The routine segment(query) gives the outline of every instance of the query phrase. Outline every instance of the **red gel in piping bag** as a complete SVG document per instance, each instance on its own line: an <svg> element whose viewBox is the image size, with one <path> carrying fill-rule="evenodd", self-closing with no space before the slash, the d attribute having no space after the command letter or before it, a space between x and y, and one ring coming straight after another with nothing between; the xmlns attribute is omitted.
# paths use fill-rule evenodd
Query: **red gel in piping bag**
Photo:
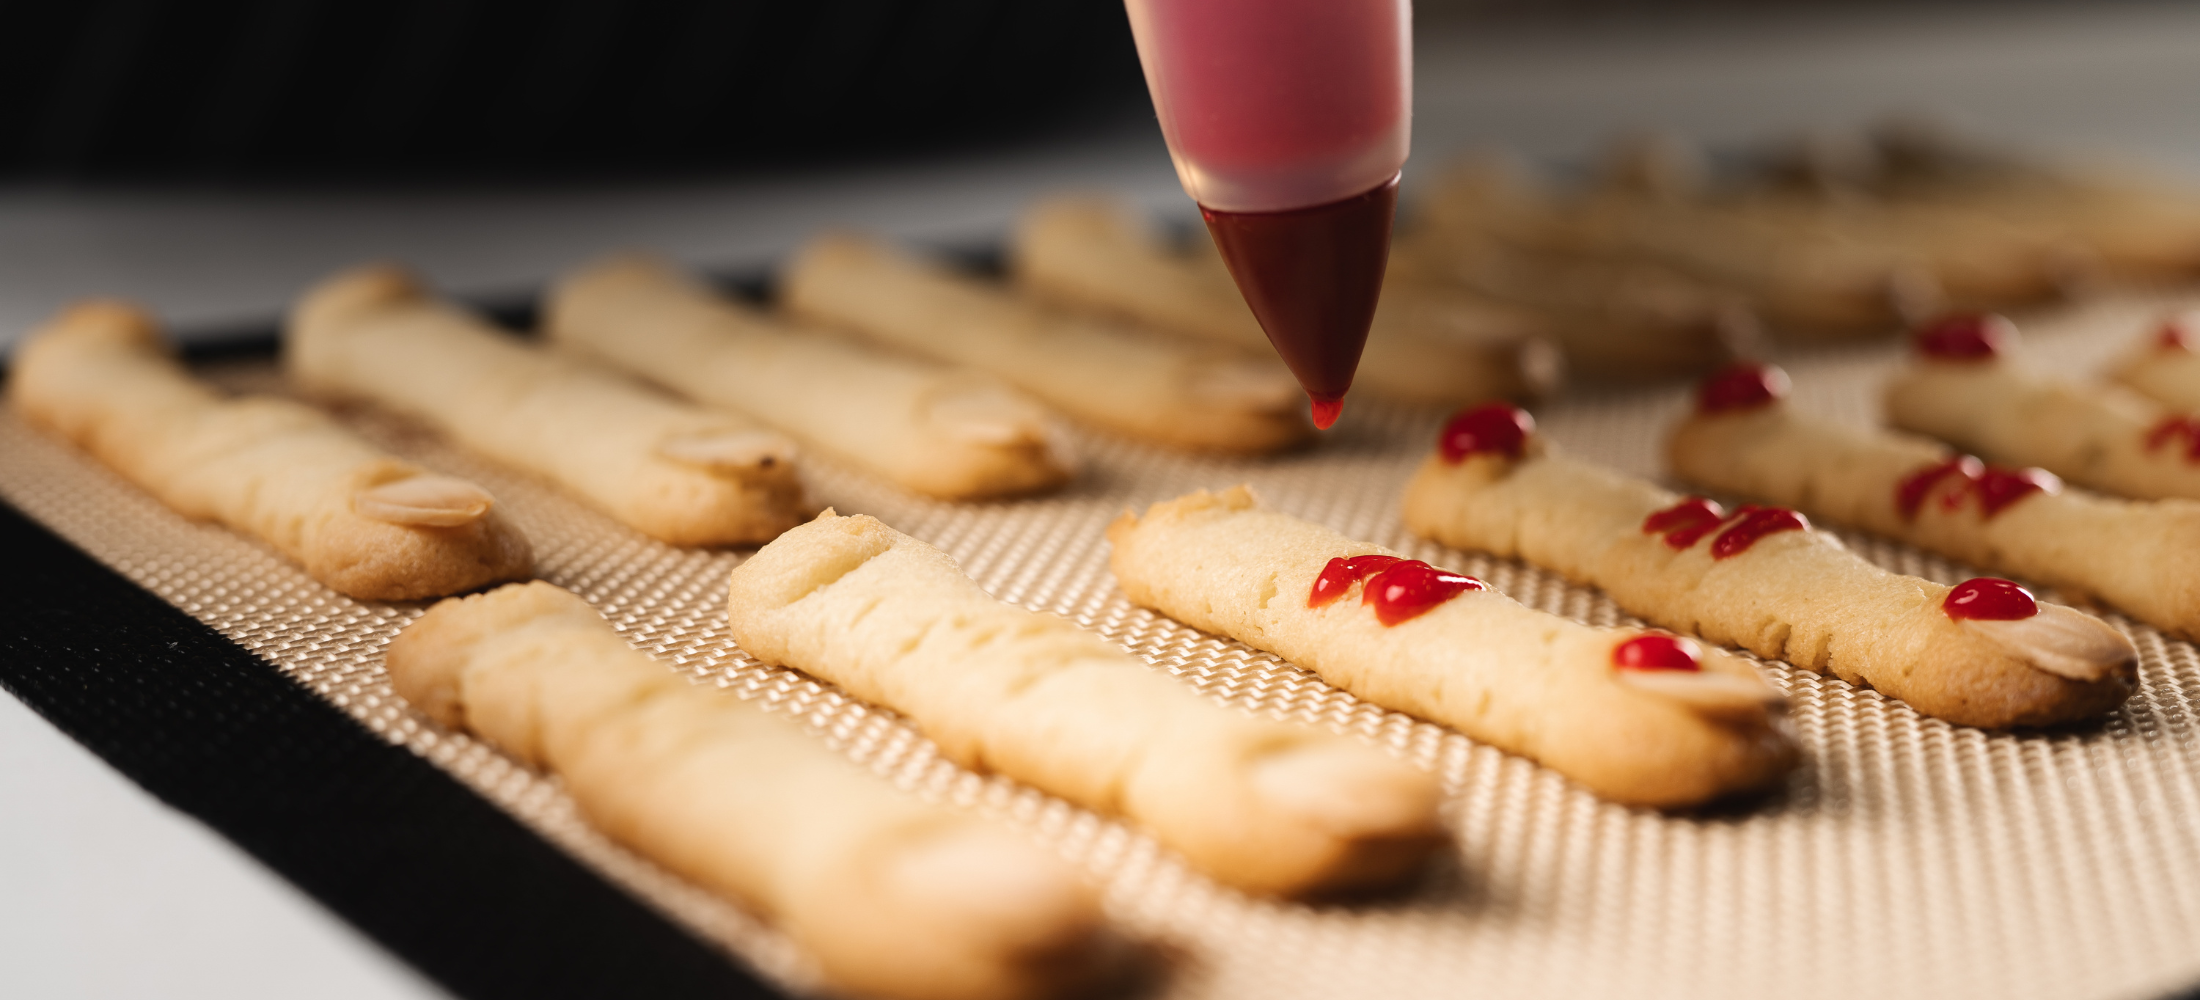
<svg viewBox="0 0 2200 1000"><path fill-rule="evenodd" d="M1410 116L1410 9L1407 0L1126 0L1133 32L1171 157L1240 290L1273 344L1310 396L1316 426L1328 428L1341 412L1378 299L1387 257L1397 180L1407 154Z"/></svg>

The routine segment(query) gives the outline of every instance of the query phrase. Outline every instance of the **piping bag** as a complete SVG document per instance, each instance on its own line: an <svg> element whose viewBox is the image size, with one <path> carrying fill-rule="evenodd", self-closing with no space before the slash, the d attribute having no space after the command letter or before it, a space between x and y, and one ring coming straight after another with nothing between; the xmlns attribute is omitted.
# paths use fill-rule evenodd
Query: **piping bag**
<svg viewBox="0 0 2200 1000"><path fill-rule="evenodd" d="M1367 337L1386 267L1398 179L1408 153L1410 117L1410 0L1125 0L1140 59L1174 166L1187 193L1193 198L1234 280L1273 345L1309 395L1315 425L1326 430L1339 416Z"/></svg>

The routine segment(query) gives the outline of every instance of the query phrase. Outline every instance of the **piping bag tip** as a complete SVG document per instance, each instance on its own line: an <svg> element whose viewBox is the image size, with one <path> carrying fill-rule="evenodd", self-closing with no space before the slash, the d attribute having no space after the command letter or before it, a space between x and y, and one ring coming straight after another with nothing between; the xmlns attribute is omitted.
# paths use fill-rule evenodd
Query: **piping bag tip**
<svg viewBox="0 0 2200 1000"><path fill-rule="evenodd" d="M1310 406L1312 420L1317 429L1326 430L1333 426L1341 415L1344 404L1343 397L1325 399L1310 396Z"/></svg>

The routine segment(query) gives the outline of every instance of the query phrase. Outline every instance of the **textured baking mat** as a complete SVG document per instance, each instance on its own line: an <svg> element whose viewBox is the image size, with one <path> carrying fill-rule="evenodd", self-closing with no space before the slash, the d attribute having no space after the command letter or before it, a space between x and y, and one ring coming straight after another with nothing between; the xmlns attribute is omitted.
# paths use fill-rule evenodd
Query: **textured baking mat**
<svg viewBox="0 0 2200 1000"><path fill-rule="evenodd" d="M817 502L873 515L947 550L1000 599L1069 617L1232 707L1352 734L1441 775L1456 848L1405 893L1347 905L1302 905L1249 898L1203 879L1136 831L1011 783L954 768L901 720L797 673L757 665L723 634L722 583L741 552L681 550L651 542L545 487L369 413L350 418L393 450L488 485L536 542L541 576L586 596L632 641L676 669L802 721L839 749L918 794L1007 817L1094 874L1121 924L1168 945L1174 970L1151 992L1163 997L2124 997L2156 995L2200 981L2200 663L2194 647L2113 614L2142 652L2140 693L2101 726L2019 736L1945 726L1871 692L1772 663L1766 673L1790 695L1806 765L1771 797L1699 814L1667 815L1608 806L1534 765L1358 700L1275 658L1130 608L1106 572L1103 527L1120 510L1195 489L1249 482L1276 507L1481 577L1527 604L1603 626L1627 620L1605 597L1529 567L1423 544L1400 530L1396 499L1442 415L1357 404L1337 433L1306 453L1258 462L1184 457L1091 435L1078 438L1088 470L1066 493L1027 502L966 505L932 503L814 457L804 468ZM76 451L0 417L0 495L119 572L273 663L389 741L412 749L605 875L787 987L802 991L813 978L800 951L736 907L685 884L589 830L559 787L469 738L429 724L391 694L380 663L385 643L424 606L356 602L324 589L259 544L181 519ZM1544 431L1573 452L1655 476L1659 435L1685 404L1684 388L1576 393L1539 410ZM2091 370L2161 303L2128 295L2034 320L2027 329L2036 357L2066 371ZM1870 420L1892 345L1788 356L1798 405L1846 420ZM1913 550L1852 535L1850 543L1879 564L1949 582L1974 573ZM271 364L251 359L202 366L231 386L279 391Z"/></svg>

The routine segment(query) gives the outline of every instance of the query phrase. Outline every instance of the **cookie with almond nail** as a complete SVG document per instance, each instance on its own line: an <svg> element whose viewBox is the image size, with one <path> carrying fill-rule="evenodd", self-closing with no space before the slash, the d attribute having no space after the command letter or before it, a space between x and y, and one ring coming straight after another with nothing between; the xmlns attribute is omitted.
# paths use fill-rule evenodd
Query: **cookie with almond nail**
<svg viewBox="0 0 2200 1000"><path fill-rule="evenodd" d="M793 437L810 450L836 457L924 495L953 500L998 498L1044 491L1065 483L1075 470L1054 414L1029 396L981 373L806 332L736 302L658 259L632 254L600 261L562 278L546 298L545 329L554 341L707 404L755 418Z"/></svg>
<svg viewBox="0 0 2200 1000"><path fill-rule="evenodd" d="M1540 762L1607 800L1633 805L1675 809L1766 788L1795 768L1800 753L1782 718L1783 699L1745 660L1680 637L1637 629L1599 629L1525 607L1470 577L1442 570L1259 505L1246 487L1216 493L1199 491L1117 519L1109 530L1112 571L1131 601L1193 626L1275 653L1369 702L1454 727L1471 738Z"/></svg>
<svg viewBox="0 0 2200 1000"><path fill-rule="evenodd" d="M1040 1000L1089 986L1127 953L1106 925L1095 893L1059 858L989 820L920 801L851 763L801 728L722 690L681 677L633 647L581 597L538 581L439 603L390 642L386 663L396 692L439 724L472 732L529 766L557 775L585 817L608 835L677 874L753 909L779 926L813 957L834 994L910 1000Z"/></svg>
<svg viewBox="0 0 2200 1000"><path fill-rule="evenodd" d="M1722 494L1796 507L1813 517L1889 537L1973 566L2057 588L2077 598L2102 601L2183 639L2200 636L2200 564L2180 554L2200 551L2200 501L2177 498L2149 501L2115 499L2066 487L2045 470L1990 465L1931 441L1898 432L1852 427L1801 414L1784 401L1788 378L1775 367L1747 364L1734 366L1703 384L1693 413L1676 425L1667 442L1667 459L1679 478Z"/></svg>
<svg viewBox="0 0 2200 1000"><path fill-rule="evenodd" d="M26 337L9 369L9 403L27 422L66 438L185 517L214 521L263 541L302 566L311 577L346 595L362 599L405 600L438 597L532 574L532 554L525 536L495 508L491 495L475 483L433 472L384 452L320 411L293 401L266 396L226 397L195 378L170 354L151 316L131 305L96 300L69 308Z"/></svg>
<svg viewBox="0 0 2200 1000"><path fill-rule="evenodd" d="M1092 810L1126 817L1212 877L1250 892L1290 895L1385 886L1405 879L1444 841L1435 778L1372 747L1313 728L1274 722L1219 705L1065 619L1013 607L989 596L942 551L866 517L827 514L786 533L732 571L729 589L729 632L747 653L831 681L851 696L900 712L959 765L1004 775Z"/></svg>
<svg viewBox="0 0 2200 1000"><path fill-rule="evenodd" d="M2200 390L2200 310L2186 310L2161 317L2112 362L2106 372L2108 378L2151 399L2174 414L2183 415L2182 428L2167 435L2161 444L2173 449L2188 460L2200 461Z"/></svg>
<svg viewBox="0 0 2200 1000"><path fill-rule="evenodd" d="M2066 380L2026 369L2015 355L2016 327L2002 316L1962 313L1941 318L1915 334L1912 362L1888 382L1884 398L1891 425L1939 439L1991 463L2041 467L2072 483L2109 494L2139 499L2200 498L2200 423L2122 385Z"/></svg>
<svg viewBox="0 0 2200 1000"><path fill-rule="evenodd" d="M619 375L522 341L472 312L434 296L405 270L376 264L337 274L309 290L292 309L284 334L283 357L287 372L302 389L329 398L364 401L420 421L469 449L552 481L637 531L674 545L757 545L800 521L809 511L795 467L795 445L783 435L734 414L713 412L663 395Z"/></svg>
<svg viewBox="0 0 2200 1000"><path fill-rule="evenodd" d="M1301 390L1287 368L1271 354L1179 341L1115 321L1053 310L1001 286L915 256L871 238L828 234L799 250L781 275L780 300L786 311L804 322L849 331L883 346L990 373L1072 417L1137 440L1185 450L1239 454L1268 453L1303 443L1313 436Z"/></svg>
<svg viewBox="0 0 2200 1000"><path fill-rule="evenodd" d="M1455 415L1407 488L1403 506L1406 527L1441 544L1522 560L1603 590L1623 609L1652 623L1879 690L1926 714L1960 724L1992 728L2063 723L2095 717L2121 704L2136 687L2135 648L2121 633L2081 611L2036 601L2007 580L1971 580L1954 588L1878 568L1791 509L1743 505L1731 511L1704 497L1684 497L1649 483L1563 454L1535 431L1529 415L1507 404L1490 404Z"/></svg>

